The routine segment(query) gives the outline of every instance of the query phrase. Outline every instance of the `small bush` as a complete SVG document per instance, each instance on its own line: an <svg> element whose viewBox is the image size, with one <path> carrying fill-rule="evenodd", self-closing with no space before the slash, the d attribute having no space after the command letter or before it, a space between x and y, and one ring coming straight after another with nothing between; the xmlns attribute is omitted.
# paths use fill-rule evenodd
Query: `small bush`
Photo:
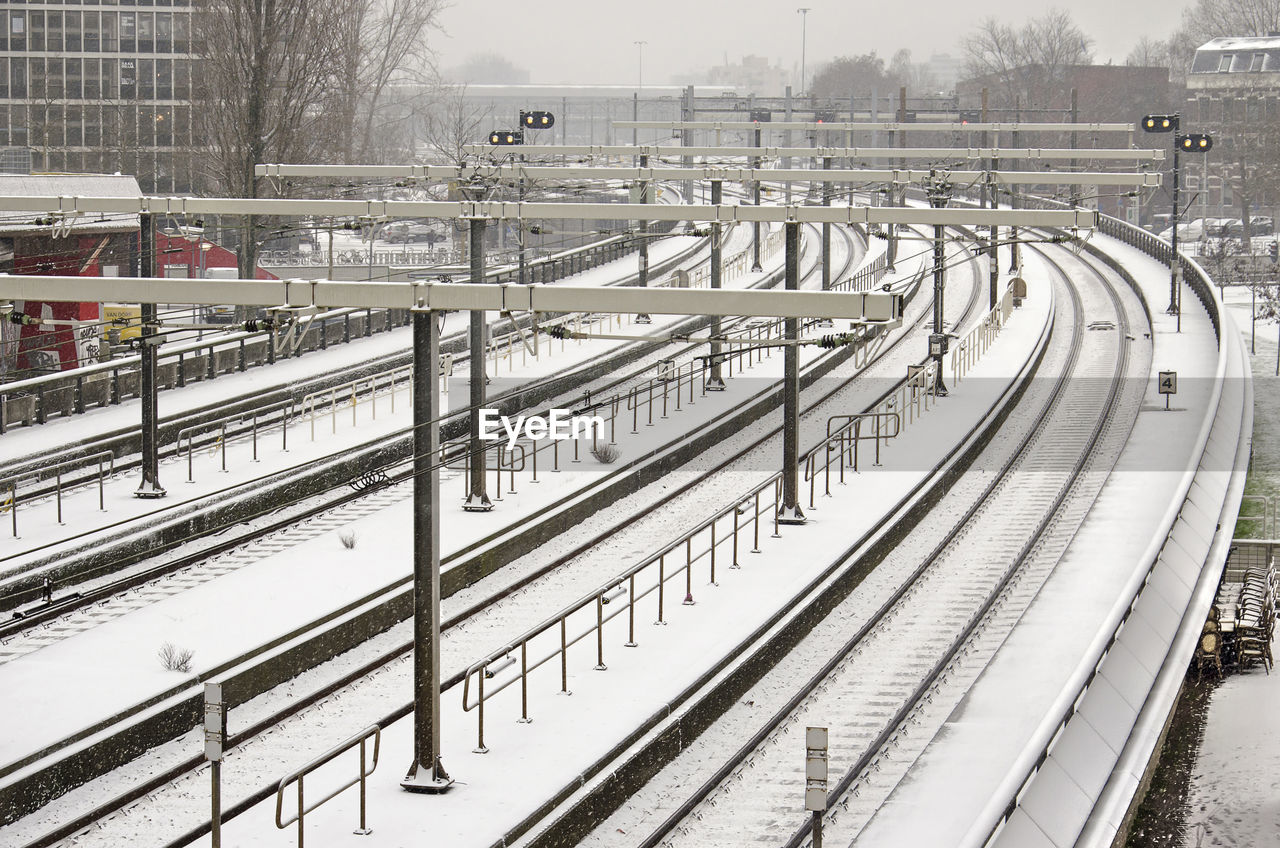
<svg viewBox="0 0 1280 848"><path fill-rule="evenodd" d="M176 646L166 641L159 650L158 655L163 666L166 670L184 673L190 673L194 653L190 650Z"/></svg>
<svg viewBox="0 0 1280 848"><path fill-rule="evenodd" d="M620 456L620 451L615 445L600 445L592 449L591 453L598 461L604 464L613 464Z"/></svg>
<svg viewBox="0 0 1280 848"><path fill-rule="evenodd" d="M357 537L354 531L339 532L339 537L344 549L351 550L356 547Z"/></svg>

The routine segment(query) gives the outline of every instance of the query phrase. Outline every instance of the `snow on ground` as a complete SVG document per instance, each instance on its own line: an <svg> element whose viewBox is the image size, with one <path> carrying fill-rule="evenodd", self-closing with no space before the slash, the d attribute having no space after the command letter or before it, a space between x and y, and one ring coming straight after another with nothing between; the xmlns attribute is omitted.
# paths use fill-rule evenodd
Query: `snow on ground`
<svg viewBox="0 0 1280 848"><path fill-rule="evenodd" d="M1187 848L1239 848L1280 845L1280 675L1257 667L1230 675L1211 692L1204 734L1192 770L1183 845ZM1277 348L1277 323L1260 320L1257 325L1256 352L1253 357L1255 419L1252 467L1247 492L1274 496L1280 492L1280 383L1276 376ZM1250 293L1247 287L1228 287L1224 296L1246 341L1250 338ZM1242 521L1236 536L1262 537L1256 526Z"/></svg>

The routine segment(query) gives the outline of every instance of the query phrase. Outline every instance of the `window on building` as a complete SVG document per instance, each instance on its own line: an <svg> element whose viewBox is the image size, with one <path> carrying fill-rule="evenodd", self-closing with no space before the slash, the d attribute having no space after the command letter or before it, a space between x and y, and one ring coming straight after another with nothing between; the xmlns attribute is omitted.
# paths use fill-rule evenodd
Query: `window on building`
<svg viewBox="0 0 1280 848"><path fill-rule="evenodd" d="M10 79L10 97L17 99L26 98L28 94L27 81L27 60L23 58L9 59Z"/></svg>
<svg viewBox="0 0 1280 848"><path fill-rule="evenodd" d="M103 49L101 42L100 33L99 13L95 11L88 11L83 14L83 49L87 52L96 52Z"/></svg>
<svg viewBox="0 0 1280 848"><path fill-rule="evenodd" d="M98 100L104 96L101 81L100 60L95 58L82 59L83 71L83 96L85 100Z"/></svg>
<svg viewBox="0 0 1280 848"><path fill-rule="evenodd" d="M7 145L11 144L10 135L10 122L9 107L6 105L0 105L0 145Z"/></svg>
<svg viewBox="0 0 1280 848"><path fill-rule="evenodd" d="M137 73L137 98L145 100L149 100L155 98L156 84L156 78L155 59L139 59Z"/></svg>
<svg viewBox="0 0 1280 848"><path fill-rule="evenodd" d="M65 80L63 64L63 60L58 58L46 59L45 66L47 96L51 99L61 99L65 97Z"/></svg>
<svg viewBox="0 0 1280 848"><path fill-rule="evenodd" d="M102 52L119 52L119 14L114 12L103 12L101 18Z"/></svg>
<svg viewBox="0 0 1280 848"><path fill-rule="evenodd" d="M102 144L101 107L94 105L84 107L83 116L83 133L84 145L88 147L96 147Z"/></svg>
<svg viewBox="0 0 1280 848"><path fill-rule="evenodd" d="M1262 72L1266 54L1261 52L1254 52L1251 57L1249 69L1250 72Z"/></svg>
<svg viewBox="0 0 1280 848"><path fill-rule="evenodd" d="M8 62L4 60L0 60L0 98L7 98L10 96L9 89L9 67Z"/></svg>
<svg viewBox="0 0 1280 848"><path fill-rule="evenodd" d="M191 100L191 61L184 59L174 60L174 99L181 100Z"/></svg>
<svg viewBox="0 0 1280 848"><path fill-rule="evenodd" d="M156 53L173 53L173 13L156 13L155 17L156 27Z"/></svg>
<svg viewBox="0 0 1280 848"><path fill-rule="evenodd" d="M137 53L136 20L135 14L123 12L119 16L119 31L120 51L127 53Z"/></svg>
<svg viewBox="0 0 1280 848"><path fill-rule="evenodd" d="M173 145L174 120L170 108L162 107L156 110L155 121L156 145L162 147L169 147Z"/></svg>
<svg viewBox="0 0 1280 848"><path fill-rule="evenodd" d="M1218 70L1220 72L1230 72L1234 54L1225 53L1220 56Z"/></svg>
<svg viewBox="0 0 1280 848"><path fill-rule="evenodd" d="M185 12L176 12L173 17L173 50L177 53L189 53L190 14Z"/></svg>
<svg viewBox="0 0 1280 848"><path fill-rule="evenodd" d="M83 95L82 59L66 59L65 96L69 99L81 99Z"/></svg>
<svg viewBox="0 0 1280 848"><path fill-rule="evenodd" d="M71 147L78 147L83 145L83 119L82 108L77 105L67 105L66 110L65 124L66 128L66 146Z"/></svg>
<svg viewBox="0 0 1280 848"><path fill-rule="evenodd" d="M152 53L156 52L154 33L154 14L149 12L138 12L137 17L137 30L138 52L143 53Z"/></svg>
<svg viewBox="0 0 1280 848"><path fill-rule="evenodd" d="M32 51L43 51L46 49L45 42L45 13L42 11L31 11L28 18L29 30L29 49Z"/></svg>
<svg viewBox="0 0 1280 848"><path fill-rule="evenodd" d="M160 100L169 100L174 98L173 85L173 61L166 59L157 59L156 64L156 98Z"/></svg>
<svg viewBox="0 0 1280 848"><path fill-rule="evenodd" d="M130 59L121 59L119 65L119 98L124 99L135 99L137 90L137 75L136 60Z"/></svg>
<svg viewBox="0 0 1280 848"><path fill-rule="evenodd" d="M48 11L47 19L46 50L57 52L64 50L63 29L63 13L59 11Z"/></svg>
<svg viewBox="0 0 1280 848"><path fill-rule="evenodd" d="M15 146L27 146L29 139L29 134L27 128L27 111L25 105L21 104L11 106L11 118L9 124L11 131L10 143Z"/></svg>
<svg viewBox="0 0 1280 848"><path fill-rule="evenodd" d="M11 12L9 16L9 50L17 52L25 51L27 42L26 31L26 12Z"/></svg>
<svg viewBox="0 0 1280 848"><path fill-rule="evenodd" d="M29 63L30 96L36 100L44 99L47 94L47 78L44 58L30 58Z"/></svg>
<svg viewBox="0 0 1280 848"><path fill-rule="evenodd" d="M82 48L82 14L78 12L65 12L65 50L79 52Z"/></svg>

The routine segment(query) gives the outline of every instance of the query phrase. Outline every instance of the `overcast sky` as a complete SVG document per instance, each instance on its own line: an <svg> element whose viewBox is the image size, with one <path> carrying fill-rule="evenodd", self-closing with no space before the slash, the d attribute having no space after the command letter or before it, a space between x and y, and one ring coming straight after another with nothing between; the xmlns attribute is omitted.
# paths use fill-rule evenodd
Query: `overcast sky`
<svg viewBox="0 0 1280 848"><path fill-rule="evenodd" d="M959 54L958 40L989 15L1017 25L1051 7L1023 0L911 0L905 3L852 2L848 0L717 0L647 0L636 4L608 0L454 0L442 17L443 32L432 36L442 67L457 66L473 53L496 52L529 71L532 84L590 83L635 85L638 71L638 40L643 40L644 82L669 84L671 77L722 63L726 54L732 63L747 55L760 55L789 68L800 64L802 33L798 7L807 5L807 69L836 56L876 52L887 59L899 48L911 48L915 62L926 61L932 52ZM1078 0L1060 4L1094 40L1096 60L1121 62L1141 36L1164 38L1175 29L1190 0Z"/></svg>

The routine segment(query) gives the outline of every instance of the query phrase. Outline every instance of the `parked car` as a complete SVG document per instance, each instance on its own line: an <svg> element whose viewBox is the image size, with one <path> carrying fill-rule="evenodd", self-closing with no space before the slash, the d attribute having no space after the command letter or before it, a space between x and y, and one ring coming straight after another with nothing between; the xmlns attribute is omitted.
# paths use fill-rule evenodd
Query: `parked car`
<svg viewBox="0 0 1280 848"><path fill-rule="evenodd" d="M430 226L418 221L395 221L385 225L379 235L385 241L396 243L412 243L421 242L432 243L441 240L442 236Z"/></svg>

